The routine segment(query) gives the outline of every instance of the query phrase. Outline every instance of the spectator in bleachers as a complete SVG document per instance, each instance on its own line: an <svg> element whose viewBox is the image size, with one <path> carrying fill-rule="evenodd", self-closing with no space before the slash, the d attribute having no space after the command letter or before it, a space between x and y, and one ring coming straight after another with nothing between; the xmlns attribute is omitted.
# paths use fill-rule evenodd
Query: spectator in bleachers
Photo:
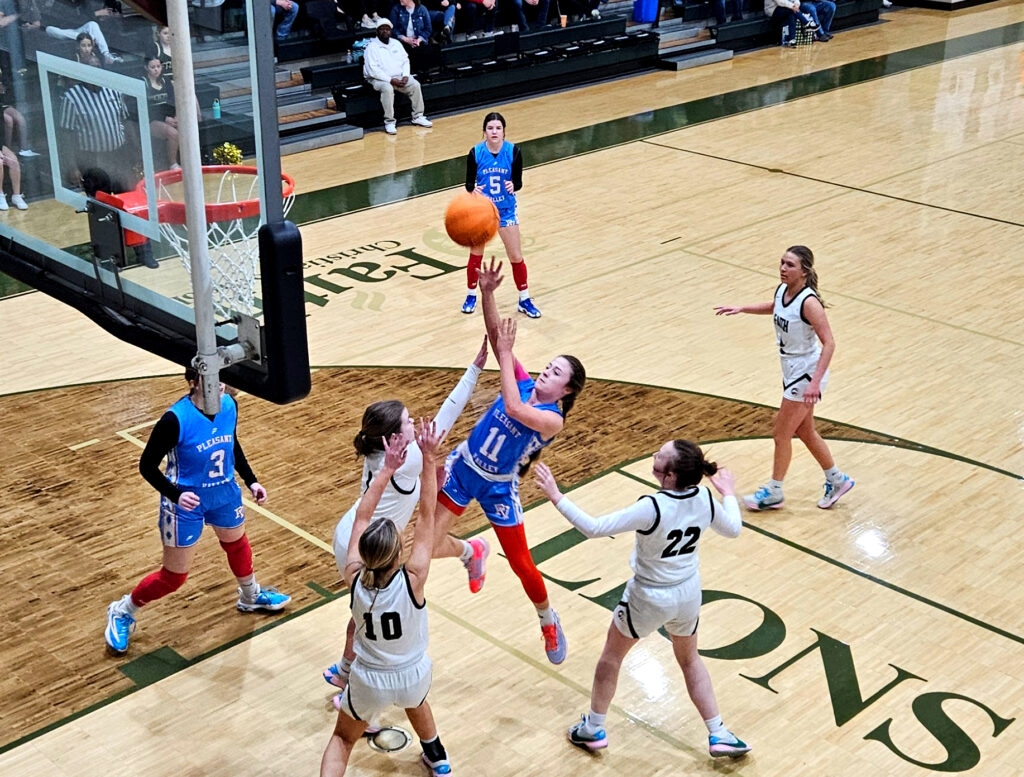
<svg viewBox="0 0 1024 777"><path fill-rule="evenodd" d="M97 22L89 20L73 27L68 25L81 20L81 18L75 18L73 10L66 5L55 5L53 0L21 0L20 16L23 29L28 30L44 29L46 35L52 38L70 41L75 40L83 32L88 34L106 63L111 64L121 62L122 58L111 52L101 28ZM44 28L43 21L48 22Z"/></svg>
<svg viewBox="0 0 1024 777"><path fill-rule="evenodd" d="M550 4L550 0L514 0L518 15L519 30L524 32L530 30L532 26L528 23L526 11L530 9L536 9L536 13L533 17L533 27L542 27L547 26L547 22Z"/></svg>
<svg viewBox="0 0 1024 777"><path fill-rule="evenodd" d="M811 17L801 12L800 7L800 0L764 0L764 14L774 21L786 26L786 33L783 44L792 47L796 47L796 28L798 20L813 30L818 30L818 25Z"/></svg>
<svg viewBox="0 0 1024 777"><path fill-rule="evenodd" d="M467 38L475 38L477 32L482 28L485 35L493 35L495 17L497 8L497 0L466 0L462 3L463 17L463 26L467 33Z"/></svg>
<svg viewBox="0 0 1024 777"><path fill-rule="evenodd" d="M288 37L292 26L299 11L299 6L296 0L270 0L270 9L272 26L275 23L279 9L283 14L283 18L277 25L274 35L277 41L283 41Z"/></svg>
<svg viewBox="0 0 1024 777"><path fill-rule="evenodd" d="M726 10L727 0L711 0L711 6L717 24L720 26L726 24ZM733 10L731 21L736 22L743 20L743 8L744 0L732 0Z"/></svg>
<svg viewBox="0 0 1024 777"><path fill-rule="evenodd" d="M462 5L452 0L425 0L424 4L428 9L431 19L431 26L436 40L442 44L451 42L454 33L456 12Z"/></svg>
<svg viewBox="0 0 1024 777"><path fill-rule="evenodd" d="M424 114L424 103L420 83L412 76L408 53L400 42L391 38L393 23L388 19L379 19L376 28L376 37L368 43L364 52L363 65L364 76L373 88L379 92L384 114L384 126L386 134L395 135L397 130L394 106L394 91L399 91L409 96L412 104L412 124L423 127L431 127L432 123Z"/></svg>
<svg viewBox="0 0 1024 777"><path fill-rule="evenodd" d="M391 3L387 0L335 0L342 8L342 12L347 17L352 19L354 24L358 24L365 29L375 29L377 21L383 18L389 18Z"/></svg>
<svg viewBox="0 0 1024 777"><path fill-rule="evenodd" d="M0 72L0 114L2 114L4 125L4 138L3 145L11 148L15 147L14 138L16 130L20 144L19 156L26 157L40 156L30 148L27 127L24 115L12 104L13 86L7 70Z"/></svg>
<svg viewBox="0 0 1024 777"><path fill-rule="evenodd" d="M432 27L430 15L427 10L416 0L401 0L391 9L390 18L394 32L393 36L410 49L414 49L420 46L428 44L432 33Z"/></svg>
<svg viewBox="0 0 1024 777"><path fill-rule="evenodd" d="M85 32L81 32L76 36L77 47L75 57L77 62L95 67L102 68L103 64L99 54L96 50L94 41L89 33Z"/></svg>
<svg viewBox="0 0 1024 777"><path fill-rule="evenodd" d="M147 59L152 58L156 58L160 60L162 68L162 74L164 78L171 79L173 76L173 64L171 48L171 31L169 27L164 26L154 29L154 41L151 51L147 53Z"/></svg>
<svg viewBox="0 0 1024 777"><path fill-rule="evenodd" d="M12 192L11 202L18 210L27 210L28 206L21 192L21 175L20 164L17 158L7 146L3 145L0 149L0 211L7 211L9 208L6 196L2 191L3 179L3 172L5 168L10 176Z"/></svg>
<svg viewBox="0 0 1024 777"><path fill-rule="evenodd" d="M811 17L818 26L818 30L815 33L815 39L821 42L826 42L834 37L830 31L832 22L836 9L836 4L830 0L805 0L801 3L800 10Z"/></svg>
<svg viewBox="0 0 1024 777"><path fill-rule="evenodd" d="M168 169L181 169L178 160L179 138L173 84L171 80L163 77L161 64L159 58L151 57L145 63L145 81L151 136L165 140Z"/></svg>

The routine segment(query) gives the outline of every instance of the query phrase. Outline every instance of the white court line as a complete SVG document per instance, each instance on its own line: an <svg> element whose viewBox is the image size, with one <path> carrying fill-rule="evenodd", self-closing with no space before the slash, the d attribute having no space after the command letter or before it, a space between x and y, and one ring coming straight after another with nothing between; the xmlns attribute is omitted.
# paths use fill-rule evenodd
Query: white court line
<svg viewBox="0 0 1024 777"><path fill-rule="evenodd" d="M66 446L71 450L75 451L100 442L100 438L94 438L94 439L73 445Z"/></svg>

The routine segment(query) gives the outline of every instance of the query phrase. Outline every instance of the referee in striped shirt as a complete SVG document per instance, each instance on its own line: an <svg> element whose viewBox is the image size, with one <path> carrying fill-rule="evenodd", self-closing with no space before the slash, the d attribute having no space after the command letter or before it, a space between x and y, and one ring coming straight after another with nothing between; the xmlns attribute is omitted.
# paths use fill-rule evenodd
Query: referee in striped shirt
<svg viewBox="0 0 1024 777"><path fill-rule="evenodd" d="M124 100L116 90L87 83L78 82L69 88L62 98L59 124L61 128L73 136L76 147L74 156L79 172L92 166L111 171L125 168L130 162L124 158L123 150L127 141L126 122L128 115Z"/></svg>

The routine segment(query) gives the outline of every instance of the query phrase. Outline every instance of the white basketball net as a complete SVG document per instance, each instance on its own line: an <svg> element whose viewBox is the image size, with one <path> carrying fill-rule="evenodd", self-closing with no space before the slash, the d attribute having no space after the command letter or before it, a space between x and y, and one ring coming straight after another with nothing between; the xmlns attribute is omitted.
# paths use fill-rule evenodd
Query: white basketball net
<svg viewBox="0 0 1024 777"><path fill-rule="evenodd" d="M255 315L255 288L258 275L258 239L259 217L249 219L233 218L222 221L207 220L208 247L214 309L218 316L225 319L230 318L234 312ZM258 199L258 176L231 171L219 172L204 172L204 188L207 203L227 203ZM178 254L184 268L191 276L191 262L186 224L159 222L161 232ZM160 200L177 200L160 180L157 196ZM284 198L283 212L286 216L294 200L294 193Z"/></svg>

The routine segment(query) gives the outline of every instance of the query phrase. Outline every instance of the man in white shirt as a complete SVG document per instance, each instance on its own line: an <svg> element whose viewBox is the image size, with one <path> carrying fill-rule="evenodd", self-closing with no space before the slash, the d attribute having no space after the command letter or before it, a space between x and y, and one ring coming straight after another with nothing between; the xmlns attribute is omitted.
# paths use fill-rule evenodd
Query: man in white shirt
<svg viewBox="0 0 1024 777"><path fill-rule="evenodd" d="M392 135L397 134L394 106L394 91L398 90L409 96L412 104L412 124L423 127L432 127L432 122L425 117L421 86L411 74L409 57L401 43L391 39L392 25L390 19L382 18L376 24L376 38L369 42L364 53L364 77L380 94L385 120L384 126L387 133Z"/></svg>

